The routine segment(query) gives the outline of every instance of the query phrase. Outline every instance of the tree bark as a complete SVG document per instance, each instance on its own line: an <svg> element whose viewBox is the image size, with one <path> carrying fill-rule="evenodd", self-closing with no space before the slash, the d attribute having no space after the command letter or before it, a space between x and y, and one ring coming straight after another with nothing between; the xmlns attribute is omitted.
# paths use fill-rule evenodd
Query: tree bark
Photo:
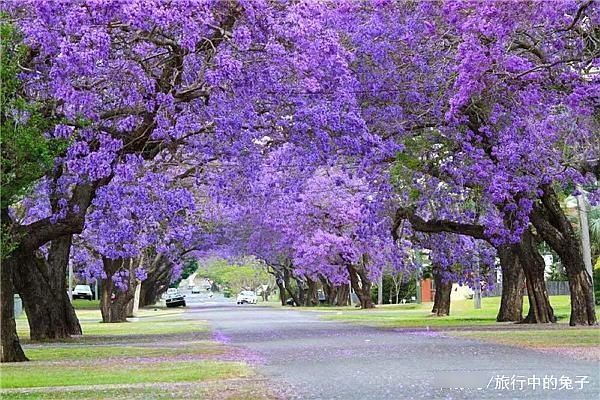
<svg viewBox="0 0 600 400"><path fill-rule="evenodd" d="M597 324L591 279L586 270L580 244L574 229L561 207L557 196L550 187L545 187L541 202L535 203L531 218L534 226L544 240L559 256L566 271L569 282L571 305L570 325L593 325Z"/></svg>
<svg viewBox="0 0 600 400"><path fill-rule="evenodd" d="M283 279L278 277L276 279L276 283L279 290L279 296L282 307L286 305L286 298L285 294L286 290L283 284Z"/></svg>
<svg viewBox="0 0 600 400"><path fill-rule="evenodd" d="M162 293L164 293L168 288L170 280L171 272L169 264L165 262L165 258L159 254L154 259L147 271L147 278L141 283L140 294L140 307L152 305L158 301Z"/></svg>
<svg viewBox="0 0 600 400"><path fill-rule="evenodd" d="M29 323L31 340L52 340L68 338L72 335L81 335L82 331L74 309L68 297L66 283L66 272L71 244L71 236L67 235L52 241L49 252L48 260L41 256L31 253L23 254L20 258L20 265L13 275L15 289L20 294Z"/></svg>
<svg viewBox="0 0 600 400"><path fill-rule="evenodd" d="M16 259L14 254L13 254L0 262L0 357L0 362L17 362L28 361L20 344L16 329L16 325L14 315L14 295L12 277Z"/></svg>
<svg viewBox="0 0 600 400"><path fill-rule="evenodd" d="M360 302L360 307L364 309L375 308L375 305L371 297L371 286L372 284L367 277L365 272L362 266L354 266L348 263L347 268L349 274L351 285L358 297Z"/></svg>
<svg viewBox="0 0 600 400"><path fill-rule="evenodd" d="M305 306L314 306L318 305L318 292L317 283L311 279L307 277L307 282L308 288L306 292L305 301Z"/></svg>
<svg viewBox="0 0 600 400"><path fill-rule="evenodd" d="M104 269L108 278L102 280L102 289L100 306L103 322L108 323L115 323L126 322L129 302L133 299L134 295L135 276L133 276L133 261L130 259L120 259L114 260L103 258ZM126 268L130 271L129 276L128 288L124 292L117 288L112 278L115 273L122 268Z"/></svg>
<svg viewBox="0 0 600 400"><path fill-rule="evenodd" d="M446 316L450 315L451 296L452 286L452 282L444 280L441 273L439 272L439 268L434 268L434 274L435 289L434 304L431 312L437 316Z"/></svg>
<svg viewBox="0 0 600 400"><path fill-rule="evenodd" d="M298 292L298 299L299 303L296 304L299 306L305 306L307 301L307 289L305 286L305 282L300 279L296 278L295 279L298 289L297 294Z"/></svg>
<svg viewBox="0 0 600 400"><path fill-rule="evenodd" d="M549 300L544 279L544 272L545 264L536 246L533 234L527 230L523 235L521 241L515 248L517 252L519 262L523 270L527 285L530 308L529 314L523 322L532 323L541 323L556 322ZM409 208L399 208L397 211L392 232L393 238L398 239L398 229L403 219L408 219L414 229L422 232L431 233L445 232L468 235L474 238L489 241L483 226L475 224L468 224L445 220L435 220L427 221L416 215L414 210ZM535 227L539 230L538 226L534 223Z"/></svg>
<svg viewBox="0 0 600 400"><path fill-rule="evenodd" d="M512 246L503 246L498 249L498 255L500 259L500 264L502 272L502 288L501 303L497 318L497 322L518 322L522 321L523 294L523 290L525 283L524 273L518 255L518 248L516 249Z"/></svg>
<svg viewBox="0 0 600 400"><path fill-rule="evenodd" d="M333 301L333 305L338 306L346 306L350 305L349 299L350 294L349 287L348 285L340 285L342 286L338 286L334 287L335 293L334 299Z"/></svg>
<svg viewBox="0 0 600 400"><path fill-rule="evenodd" d="M285 288L288 293L292 299L294 303L294 305L299 306L302 304L300 301L299 297L294 292L291 287L290 282L290 273L287 267L284 271L284 282ZM301 290L300 286L299 288L299 292Z"/></svg>
<svg viewBox="0 0 600 400"><path fill-rule="evenodd" d="M525 275L527 291L529 303L529 311L527 317L521 322L526 323L552 323L557 321L550 303L546 287L544 277L545 264L543 258L538 251L536 243L532 233L528 230L523 233L521 242L519 245L519 257Z"/></svg>

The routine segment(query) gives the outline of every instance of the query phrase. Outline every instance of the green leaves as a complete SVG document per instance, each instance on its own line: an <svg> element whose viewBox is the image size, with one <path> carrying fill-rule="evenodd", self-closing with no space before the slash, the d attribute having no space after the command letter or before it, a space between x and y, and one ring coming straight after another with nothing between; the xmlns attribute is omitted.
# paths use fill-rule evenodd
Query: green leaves
<svg viewBox="0 0 600 400"><path fill-rule="evenodd" d="M23 71L22 63L26 60L28 49L21 43L21 38L16 28L1 15L0 19L0 79L2 86L0 93L0 115L1 179L0 183L2 187L0 207L4 209L17 201L30 190L33 185L52 168L54 157L66 149L66 143L45 137L45 133L50 130L55 121L43 115L38 104L26 102L23 93L23 82L18 75Z"/></svg>

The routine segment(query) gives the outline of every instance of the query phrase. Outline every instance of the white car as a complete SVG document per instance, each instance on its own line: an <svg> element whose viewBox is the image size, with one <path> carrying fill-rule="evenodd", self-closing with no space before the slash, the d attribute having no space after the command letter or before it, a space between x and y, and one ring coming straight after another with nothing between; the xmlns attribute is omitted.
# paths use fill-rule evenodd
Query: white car
<svg viewBox="0 0 600 400"><path fill-rule="evenodd" d="M76 285L72 292L72 297L75 299L79 298L81 299L85 299L92 300L93 296L91 288L89 285Z"/></svg>
<svg viewBox="0 0 600 400"><path fill-rule="evenodd" d="M243 291L238 294L237 299L237 304L257 304L257 296L255 292L253 291Z"/></svg>

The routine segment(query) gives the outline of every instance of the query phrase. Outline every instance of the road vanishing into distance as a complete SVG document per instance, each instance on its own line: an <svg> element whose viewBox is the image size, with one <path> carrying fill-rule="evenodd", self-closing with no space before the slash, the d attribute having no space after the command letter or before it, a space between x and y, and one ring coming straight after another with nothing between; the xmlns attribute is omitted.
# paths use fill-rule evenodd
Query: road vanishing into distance
<svg viewBox="0 0 600 400"><path fill-rule="evenodd" d="M270 380L276 388L281 386L282 397L293 399L383 400L388 399L536 399L587 400L600 398L600 365L596 362L571 359L566 356L446 336L438 332L423 330L398 331L360 326L321 320L319 312L282 309L252 305L237 305L224 299L207 302L195 302L190 297L186 317L208 320L218 340L247 351L258 372ZM580 391L579 384L572 384L576 388L569 390L555 390L552 376L559 380L562 375L574 380L579 376L588 376ZM542 388L543 376L549 376L550 389ZM516 389L503 387L514 376ZM524 378L524 390L519 390ZM538 377L541 385L535 386Z"/></svg>

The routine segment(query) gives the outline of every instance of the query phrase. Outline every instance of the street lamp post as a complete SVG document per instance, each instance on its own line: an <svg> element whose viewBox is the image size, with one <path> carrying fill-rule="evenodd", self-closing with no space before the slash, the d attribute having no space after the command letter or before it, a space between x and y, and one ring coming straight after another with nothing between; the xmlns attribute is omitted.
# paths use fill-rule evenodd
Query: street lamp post
<svg viewBox="0 0 600 400"><path fill-rule="evenodd" d="M481 284L479 267L479 263L478 263L475 277L475 281L474 300L474 308L477 309L481 309Z"/></svg>
<svg viewBox="0 0 600 400"><path fill-rule="evenodd" d="M69 261L68 266L68 296L71 303L73 300L73 292L72 288L73 278L73 268L72 263L73 262Z"/></svg>
<svg viewBox="0 0 600 400"><path fill-rule="evenodd" d="M592 288L594 287L593 278L593 274L591 254L591 245L587 212L588 212L587 202L585 196L585 192L579 184L576 189L579 192L577 196L578 212L580 223L582 253L587 274L588 274ZM592 296L594 296L594 303L595 301L595 294L593 289L592 292Z"/></svg>
<svg viewBox="0 0 600 400"><path fill-rule="evenodd" d="M382 305L383 303L383 271L382 271L379 277L378 282L378 305Z"/></svg>
<svg viewBox="0 0 600 400"><path fill-rule="evenodd" d="M421 252L421 250L418 250L416 254L417 254L417 259L418 267L416 273L416 300L417 304L421 304L422 303L421 282L422 266L423 260Z"/></svg>

